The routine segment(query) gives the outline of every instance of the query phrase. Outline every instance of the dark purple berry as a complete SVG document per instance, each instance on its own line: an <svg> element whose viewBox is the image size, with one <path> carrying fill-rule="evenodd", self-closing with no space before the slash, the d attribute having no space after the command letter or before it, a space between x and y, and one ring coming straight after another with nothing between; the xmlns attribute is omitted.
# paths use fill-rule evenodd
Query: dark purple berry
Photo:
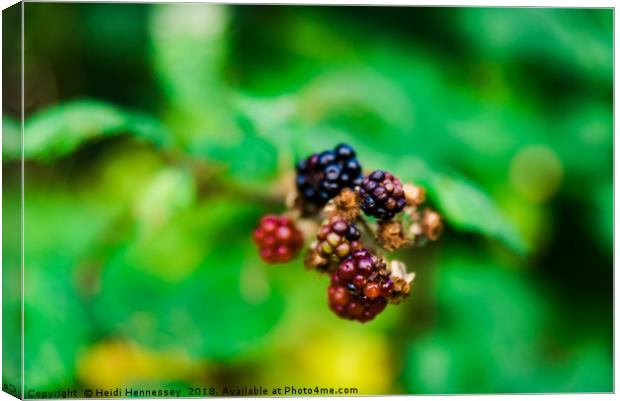
<svg viewBox="0 0 620 401"><path fill-rule="evenodd" d="M340 235L344 235L348 233L349 231L349 227L355 228L353 227L355 226L349 226L346 221L342 220L339 220L332 224L332 230L338 234Z"/></svg>
<svg viewBox="0 0 620 401"><path fill-rule="evenodd" d="M335 153L340 160L348 160L354 157L355 157L355 152L353 148L349 145L345 144L338 144L334 150Z"/></svg>
<svg viewBox="0 0 620 401"><path fill-rule="evenodd" d="M375 171L369 175L369 179L370 179L374 181L382 181L384 177L384 172L381 170L377 170Z"/></svg>
<svg viewBox="0 0 620 401"><path fill-rule="evenodd" d="M299 162L298 162L296 166L296 169L298 173L303 173L307 171L307 165L308 161L307 160L303 160Z"/></svg>
<svg viewBox="0 0 620 401"><path fill-rule="evenodd" d="M335 164L331 164L326 167L324 171L325 175L325 179L328 181L336 181L340 178L341 170L339 166Z"/></svg>
<svg viewBox="0 0 620 401"><path fill-rule="evenodd" d="M363 199L361 207L365 214L376 217L381 220L390 220L405 207L406 202L402 185L400 181L390 173L382 170L376 170L369 175L364 179L360 188L360 193Z"/></svg>
<svg viewBox="0 0 620 401"><path fill-rule="evenodd" d="M363 178L361 166L356 158L356 154L352 147L346 144L339 144L334 149L311 155L306 159L297 163L296 168L297 173L296 182L298 192L302 199L302 206L306 213L315 213L331 199L336 196L345 188L353 189L362 184Z"/></svg>
<svg viewBox="0 0 620 401"><path fill-rule="evenodd" d="M361 234L359 230L357 229L355 225L351 224L351 226L350 224L346 233L346 238L351 241L356 241L360 239Z"/></svg>
<svg viewBox="0 0 620 401"><path fill-rule="evenodd" d="M350 159L346 162L345 167L345 169L349 172L353 174L357 173L361 171L361 167L357 159Z"/></svg>
<svg viewBox="0 0 620 401"><path fill-rule="evenodd" d="M325 151L320 154L319 153L318 161L318 165L322 167L325 167L332 163L336 162L336 156L334 152L332 151Z"/></svg>

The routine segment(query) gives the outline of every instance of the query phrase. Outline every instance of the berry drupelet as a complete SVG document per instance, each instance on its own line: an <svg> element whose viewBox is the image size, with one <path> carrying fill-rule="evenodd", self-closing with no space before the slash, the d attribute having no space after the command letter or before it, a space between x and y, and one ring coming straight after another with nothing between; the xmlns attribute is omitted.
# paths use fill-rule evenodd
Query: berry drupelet
<svg viewBox="0 0 620 401"><path fill-rule="evenodd" d="M317 256L317 263L316 267L320 270L328 270L331 266L336 267L341 261L347 257L354 251L362 248L362 244L360 240L361 234L355 225L348 223L339 217L335 217L330 219L321 226L317 234L317 241L314 249Z"/></svg>
<svg viewBox="0 0 620 401"><path fill-rule="evenodd" d="M330 309L341 318L363 322L371 320L379 313L384 310L394 291L394 285L386 268L386 264L382 260L371 253L366 249L361 249L354 252L346 259L342 261L338 269L332 274L331 283L328 289L328 301Z"/></svg>
<svg viewBox="0 0 620 401"><path fill-rule="evenodd" d="M336 196L345 188L354 188L362 183L363 177L361 166L352 147L346 144L339 144L332 150L328 150L318 154L314 154L296 165L296 186L303 203L303 207L306 212L315 212L331 199Z"/></svg>
<svg viewBox="0 0 620 401"><path fill-rule="evenodd" d="M405 207L406 203L405 196L401 182L389 172L380 170L376 170L366 177L360 187L360 193L362 197L362 202L361 207L366 215L373 216L381 220L390 220Z"/></svg>
<svg viewBox="0 0 620 401"><path fill-rule="evenodd" d="M294 221L285 216L266 215L261 218L258 227L254 230L253 235L254 241L258 247L260 256L266 263L285 263L293 259L299 252L303 244L303 238L301 233L296 227Z"/></svg>

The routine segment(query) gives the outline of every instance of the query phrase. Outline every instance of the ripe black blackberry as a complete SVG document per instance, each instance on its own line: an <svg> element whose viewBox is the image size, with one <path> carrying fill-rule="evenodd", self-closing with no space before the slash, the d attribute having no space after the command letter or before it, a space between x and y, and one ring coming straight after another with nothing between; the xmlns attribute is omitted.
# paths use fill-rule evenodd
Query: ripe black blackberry
<svg viewBox="0 0 620 401"><path fill-rule="evenodd" d="M339 144L334 149L315 154L298 163L296 167L297 174L296 181L298 192L302 200L303 207L306 212L315 212L322 207L331 199L336 196L345 188L353 188L362 184L363 176L361 166L352 147L346 144Z"/></svg>
<svg viewBox="0 0 620 401"><path fill-rule="evenodd" d="M387 270L385 262L371 253L366 249L361 249L354 252L346 259L342 261L338 269L332 274L331 283L328 289L328 301L330 309L341 318L363 322L371 320L385 308L394 290L394 284Z"/></svg>
<svg viewBox="0 0 620 401"><path fill-rule="evenodd" d="M393 218L395 214L403 210L406 204L405 196L401 182L389 172L381 170L376 170L364 179L360 188L360 193L362 197L362 202L361 207L365 214L376 217L381 220L389 220Z"/></svg>
<svg viewBox="0 0 620 401"><path fill-rule="evenodd" d="M360 240L361 234L355 225L348 223L340 217L333 217L326 221L318 230L316 243L313 248L315 258L313 261L314 267L321 271L326 271L337 267L342 260L346 258L353 252L362 248L362 244Z"/></svg>

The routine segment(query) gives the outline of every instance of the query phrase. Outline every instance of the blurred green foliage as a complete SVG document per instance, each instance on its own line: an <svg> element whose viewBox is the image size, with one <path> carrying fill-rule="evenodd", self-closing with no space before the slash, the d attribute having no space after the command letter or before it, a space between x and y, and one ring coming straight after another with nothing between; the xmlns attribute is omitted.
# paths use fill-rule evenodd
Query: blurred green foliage
<svg viewBox="0 0 620 401"><path fill-rule="evenodd" d="M613 211L612 152L613 12L607 9L566 9L231 6L188 4L26 4L25 44L25 204L26 368L27 388L50 389L63 386L232 385L325 385L358 387L361 394L612 391L612 279ZM281 267L264 266L251 245L250 232L261 213L282 211L285 203L271 200L277 186L291 176L293 161L342 141L354 145L366 169L383 168L428 187L430 200L445 217L447 229L439 244L398 253L418 275L411 299L365 325L338 320L326 307L326 281L304 271L300 260ZM3 152L4 181L19 180L19 103L5 101ZM5 217L19 213L17 186L4 191ZM4 74L20 70L8 64Z"/></svg>

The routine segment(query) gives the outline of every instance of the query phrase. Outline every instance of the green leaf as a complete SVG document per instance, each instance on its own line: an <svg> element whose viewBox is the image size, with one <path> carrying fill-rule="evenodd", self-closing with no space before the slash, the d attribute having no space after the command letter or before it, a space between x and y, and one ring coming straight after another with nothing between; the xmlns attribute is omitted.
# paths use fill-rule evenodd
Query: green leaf
<svg viewBox="0 0 620 401"><path fill-rule="evenodd" d="M436 174L431 177L428 188L440 211L450 225L457 229L481 234L499 240L519 254L524 255L529 249L514 225L509 221L490 197L472 183L462 179L457 179L446 175Z"/></svg>
<svg viewBox="0 0 620 401"><path fill-rule="evenodd" d="M164 148L172 143L166 128L154 119L143 114L125 111L119 108L101 101L91 100L77 100L71 102L53 106L38 113L28 119L25 124L25 130L24 153L26 158L50 161L69 154L86 142L93 139L121 134L130 134L141 140L149 142Z"/></svg>
<svg viewBox="0 0 620 401"><path fill-rule="evenodd" d="M172 105L180 110L185 110L192 114L205 115L204 105L217 105L222 89L220 72L224 65L229 14L227 7L213 4L189 4L181 5L155 5L151 15L150 30L152 41L152 54L155 70L160 82Z"/></svg>
<svg viewBox="0 0 620 401"><path fill-rule="evenodd" d="M225 143L230 137L240 135L231 112L228 88L223 79L223 71L225 64L229 18L229 9L223 5L207 4L165 5L154 5L149 23L151 36L151 54L157 79L166 97L167 105L165 119L173 129L176 136L183 143L197 139L206 142L218 144Z"/></svg>

